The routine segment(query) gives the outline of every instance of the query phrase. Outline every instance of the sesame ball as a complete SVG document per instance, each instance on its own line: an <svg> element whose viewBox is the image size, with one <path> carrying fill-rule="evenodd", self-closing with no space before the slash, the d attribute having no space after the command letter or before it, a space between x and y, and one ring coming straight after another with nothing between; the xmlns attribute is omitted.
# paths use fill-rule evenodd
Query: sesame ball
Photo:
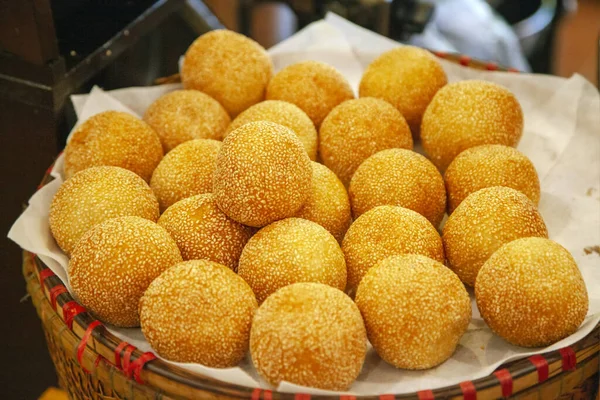
<svg viewBox="0 0 600 400"><path fill-rule="evenodd" d="M535 205L523 194L511 188L497 186L482 189L469 195L454 211L449 217L444 226L442 237L449 267L456 273L463 282L470 286L474 286L477 275L480 268L494 252L504 244L523 237L548 237L548 233L544 222Z"/></svg>
<svg viewBox="0 0 600 400"><path fill-rule="evenodd" d="M227 111L213 98L199 91L193 90L176 90L160 97L148 107L144 115L144 120L155 130L159 137L165 154L180 144L193 139L205 139L222 140L225 131L231 121Z"/></svg>
<svg viewBox="0 0 600 400"><path fill-rule="evenodd" d="M267 100L282 100L296 105L308 115L318 129L323 120L334 107L346 100L353 99L354 94L349 83L341 73L329 64L316 61L304 61L287 66L276 74L269 83L266 94Z"/></svg>
<svg viewBox="0 0 600 400"><path fill-rule="evenodd" d="M229 30L214 30L204 34L194 41L186 51L182 66L181 75L184 88L198 90L207 94L215 99L234 117L249 107L263 100L265 95L265 90L271 78L273 67L269 56L263 47L253 40L245 36Z"/></svg>
<svg viewBox="0 0 600 400"><path fill-rule="evenodd" d="M424 256L411 254L386 258L368 271L358 287L355 301L364 319L369 340L382 359L398 368L417 370L435 367L445 361L453 354L460 339L467 329L471 319L471 304L469 296L463 284L455 274L441 263Z"/></svg>
<svg viewBox="0 0 600 400"><path fill-rule="evenodd" d="M344 291L346 284L346 266L343 254L337 241L326 229L315 223L304 219L296 218L288 218L271 224L258 231L248 242L242 252L239 262L238 273L251 287L260 303L280 288L298 282L316 282L326 284Z"/></svg>
<svg viewBox="0 0 600 400"><path fill-rule="evenodd" d="M159 216L159 208L157 200L150 188L142 178L130 171L117 167L106 166L89 168L78 173L63 183L55 194L50 207L49 218L50 229L59 247L68 255L72 252L80 238L89 230L96 225L108 219L124 216L138 216L155 222Z"/></svg>
<svg viewBox="0 0 600 400"><path fill-rule="evenodd" d="M127 216L107 220L87 232L74 249L68 268L69 282L80 303L103 322L122 327L132 327L139 326L138 302L152 281L164 271L182 260L181 256L176 244L166 230L155 223L144 218Z"/></svg>
<svg viewBox="0 0 600 400"><path fill-rule="evenodd" d="M392 148L398 148L413 149L413 142L409 127L400 113L392 106L383 100L372 98L362 98L345 102L334 109L323 122L320 131L319 151L324 164L334 172L344 184L348 185L352 176L361 163L372 155L382 150Z"/></svg>
<svg viewBox="0 0 600 400"><path fill-rule="evenodd" d="M164 157L153 173L150 185L158 200L162 212L178 201L194 195L212 192L212 177L214 172L217 155L221 147L221 142L208 139L197 139L185 142L175 148Z"/></svg>
<svg viewBox="0 0 600 400"><path fill-rule="evenodd" d="M177 244L184 260L203 259L213 261L226 266L235 271L237 267L239 258L242 250L253 233L252 229L236 222L228 217L217 207L212 194L201 194L184 199L176 203L167 209L158 220L158 224L167 230Z"/></svg>
<svg viewBox="0 0 600 400"><path fill-rule="evenodd" d="M482 145L465 150L454 159L446 171L444 177L448 194L448 210L450 214L469 194L486 187L501 186L509 187L519 191L526 195L534 204L538 204L540 196L540 185L538 176L534 166L528 158L516 149L502 145Z"/></svg>
<svg viewBox="0 0 600 400"><path fill-rule="evenodd" d="M275 387L282 381L327 390L347 390L360 373L366 354L367 344L365 328L360 312L352 300L340 290L320 283L296 283L280 289L268 298L259 308L254 318L250 336L250 352L253 363L260 375Z"/></svg>
<svg viewBox="0 0 600 400"><path fill-rule="evenodd" d="M404 116L414 135L417 135L424 112L438 90L447 84L447 77L440 63L430 52L420 48L411 46L402 46L383 53L368 66L364 73L359 86L359 97L375 97L385 100L391 104Z"/></svg>
<svg viewBox="0 0 600 400"><path fill-rule="evenodd" d="M425 217L411 210L396 206L385 205L376 207L365 213L355 220L345 235L342 246L346 261L348 274L348 292L353 292L369 269L384 259L393 255L412 254L420 254L444 263L444 251L441 239L437 231Z"/></svg>
<svg viewBox="0 0 600 400"><path fill-rule="evenodd" d="M522 134L523 128L523 115L521 107L515 96L507 89L494 83L475 80L468 80L449 84L439 90L427 108L422 121L420 134L424 150L432 161L443 172L456 156L466 149L485 144L499 144L516 147Z"/></svg>
<svg viewBox="0 0 600 400"><path fill-rule="evenodd" d="M77 127L73 133L65 149L64 169L65 179L72 177L75 173L94 166L115 166L127 169L141 176L146 182L150 180L152 173L163 157L162 147L158 136L148 124L134 116L123 112L111 111L106 111L93 116Z"/></svg>
<svg viewBox="0 0 600 400"><path fill-rule="evenodd" d="M588 294L580 272L571 254L559 244L547 239L531 237L516 240L506 244L493 254L480 270L475 286L475 293L478 308L485 321L495 333L514 345L526 347L544 347L554 343L574 333L584 320L588 309Z"/></svg>
<svg viewBox="0 0 600 400"><path fill-rule="evenodd" d="M261 121L246 124L230 133L225 139L218 155L213 180L213 191L217 205L232 219L243 224L255 227L261 227L278 220L294 216L303 205L310 192L312 170L309 157L294 132L284 126L265 121Z"/></svg>
<svg viewBox="0 0 600 400"><path fill-rule="evenodd" d="M313 123L306 113L295 105L284 101L272 100L268 100L257 104L249 108L236 117L227 129L225 136L234 130L247 123L259 121L268 121L282 125L294 131L302 143L311 160L315 160L317 155L317 145L318 139L317 132Z"/></svg>
<svg viewBox="0 0 600 400"><path fill-rule="evenodd" d="M446 203L446 192L443 178L435 166L423 156L410 150L400 149L388 149L377 153L370 157L361 164L353 176L349 186L349 194L352 206L352 210L355 218L367 211L379 205L395 205L410 209L426 217L435 227L439 225L445 213Z"/></svg>
<svg viewBox="0 0 600 400"><path fill-rule="evenodd" d="M257 307L256 299L249 286L238 276L228 268L215 262L203 260L193 260L180 263L168 269L152 282L140 300L140 317L142 332L154 350L162 357L175 362L198 363L208 367L219 368L234 367L243 359L248 349L251 323Z"/></svg>
<svg viewBox="0 0 600 400"><path fill-rule="evenodd" d="M316 162L311 162L312 168L312 177L310 193L304 205L296 215L296 217L303 218L317 223L326 229L341 243L344 236L352 221L351 209L347 191L345 187L334 173L325 166Z"/></svg>

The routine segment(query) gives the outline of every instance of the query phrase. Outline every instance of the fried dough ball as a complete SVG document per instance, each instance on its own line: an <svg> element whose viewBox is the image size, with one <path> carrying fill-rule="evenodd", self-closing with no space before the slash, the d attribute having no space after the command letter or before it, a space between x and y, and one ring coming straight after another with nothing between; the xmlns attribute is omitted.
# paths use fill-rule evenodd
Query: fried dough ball
<svg viewBox="0 0 600 400"><path fill-rule="evenodd" d="M329 390L346 390L359 375L365 358L367 346L365 327L359 310L352 300L340 290L320 283L296 283L280 289L268 298L259 308L253 321L250 337L250 351L253 363L259 374L275 387L284 380L295 384Z"/></svg>
<svg viewBox="0 0 600 400"><path fill-rule="evenodd" d="M455 274L441 263L424 256L412 254L388 257L369 270L359 285L356 296L356 303L364 319L369 340L382 359L398 368L417 370L435 367L445 361L453 354L460 339L467 329L471 319L471 304L469 296L463 284Z"/></svg>
<svg viewBox="0 0 600 400"><path fill-rule="evenodd" d="M346 100L353 99L354 94L350 85L344 76L333 67L325 63L316 61L304 61L287 66L276 74L271 80L267 88L266 96L267 100L282 100L296 105L308 115L318 129L323 120L333 108Z"/></svg>
<svg viewBox="0 0 600 400"><path fill-rule="evenodd" d="M232 118L249 107L263 100L265 95L265 90L271 78L273 69L272 63L268 54L263 47L248 37L229 30L214 30L204 34L194 41L186 51L181 72L182 81L185 89L194 89L205 93L217 100L227 111Z"/></svg>
<svg viewBox="0 0 600 400"><path fill-rule="evenodd" d="M415 136L418 134L423 115L428 105L439 89L446 85L447 79L445 72L435 56L428 51L414 46L402 46L383 53L368 66L361 80L359 88L359 96L380 98L392 104L403 115Z"/></svg>
<svg viewBox="0 0 600 400"><path fill-rule="evenodd" d="M495 251L504 244L523 237L548 237L548 233L544 222L535 205L522 193L507 187L496 186L482 189L468 196L454 211L444 225L442 237L449 267L456 273L463 282L470 286L475 285L477 275L481 267Z"/></svg>
<svg viewBox="0 0 600 400"><path fill-rule="evenodd" d="M355 172L349 186L349 194L353 213L355 218L367 211L379 205L396 205L413 210L426 217L435 227L439 225L445 213L446 205L446 192L443 178L433 164L423 156L410 150L400 149L389 149L378 152L364 161Z"/></svg>
<svg viewBox="0 0 600 400"><path fill-rule="evenodd" d="M247 123L259 121L268 121L282 125L294 131L302 143L308 154L310 159L314 161L317 155L317 147L318 139L317 132L313 123L306 113L295 105L284 101L272 100L267 100L252 106L236 117L227 129L225 136L234 130Z"/></svg>
<svg viewBox="0 0 600 400"><path fill-rule="evenodd" d="M153 349L161 356L169 360L179 362L198 363L208 367L219 368L234 367L242 360L248 350L251 322L258 305L251 289L243 280L228 268L215 262L203 260L193 260L180 263L168 269L152 282L140 301L140 318L142 331Z"/></svg>
<svg viewBox="0 0 600 400"><path fill-rule="evenodd" d="M150 180L152 173L163 157L163 153L159 138L155 131L146 123L138 118L127 113L114 111L107 111L95 115L84 122L75 129L65 149L64 168L65 179L69 179L76 173L90 167L101 166L115 166L130 170L143 178L146 182Z"/></svg>
<svg viewBox="0 0 600 400"><path fill-rule="evenodd" d="M320 129L320 136L319 151L324 164L334 172L344 184L348 185L352 176L361 163L372 155L382 150L392 148L398 148L413 149L412 137L409 128L401 114L388 103L382 100L373 98L361 98L345 102L334 109L323 122Z"/></svg>
<svg viewBox="0 0 600 400"><path fill-rule="evenodd" d="M518 190L527 196L534 204L538 204L540 196L540 182L534 166L528 158L517 150L511 147L500 145L482 145L465 150L456 157L446 171L444 176L448 195L448 212L452 213L457 206L470 194L483 188L497 186L505 186Z"/></svg>
<svg viewBox="0 0 600 400"><path fill-rule="evenodd" d="M543 347L554 343L574 333L584 320L588 309L588 294L580 272L571 254L557 243L547 239L531 237L516 240L506 244L496 251L482 267L478 274L475 286L477 305L485 321L495 333L514 345L526 347Z"/></svg>
<svg viewBox="0 0 600 400"><path fill-rule="evenodd" d="M439 90L427 108L421 126L421 138L424 150L435 165L443 172L457 155L469 148L486 144L499 144L516 147L521 137L523 129L523 115L521 107L515 96L507 89L494 83L475 80L468 80L449 84Z"/></svg>
<svg viewBox="0 0 600 400"><path fill-rule="evenodd" d="M165 153L169 152L180 144L193 139L207 139L222 140L225 131L231 121L227 112L215 99L197 90L177 90L162 96L152 103L146 111L143 119L155 130L159 137Z"/></svg>

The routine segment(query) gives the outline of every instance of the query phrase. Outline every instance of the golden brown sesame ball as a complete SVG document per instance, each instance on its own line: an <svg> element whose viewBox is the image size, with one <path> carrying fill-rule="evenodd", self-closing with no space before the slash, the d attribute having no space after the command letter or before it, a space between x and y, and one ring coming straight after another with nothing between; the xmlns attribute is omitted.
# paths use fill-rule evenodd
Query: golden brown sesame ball
<svg viewBox="0 0 600 400"><path fill-rule="evenodd" d="M258 231L248 242L242 252L239 262L238 273L251 287L260 303L280 288L296 282L316 282L326 284L344 291L346 284L346 266L343 254L337 241L325 228L311 221L298 218L288 218L271 224Z"/></svg>
<svg viewBox="0 0 600 400"><path fill-rule="evenodd" d="M330 65L322 62L314 61L305 61L287 66L276 74L271 80L267 88L266 96L267 100L282 100L296 105L308 115L317 128L333 108L346 100L353 99L354 94L350 85L346 79L340 72Z"/></svg>
<svg viewBox="0 0 600 400"><path fill-rule="evenodd" d="M454 211L449 217L444 226L442 236L449 267L456 273L463 282L470 286L474 286L477 275L481 267L494 252L504 244L523 237L548 237L546 226L535 205L523 194L511 188L497 186L482 189L469 195Z"/></svg>
<svg viewBox="0 0 600 400"><path fill-rule="evenodd" d="M386 258L368 271L358 287L355 301L364 319L369 340L382 359L398 368L417 370L435 367L445 361L453 354L460 339L467 329L471 319L471 304L469 296L463 284L455 274L441 263L424 256L411 254Z"/></svg>
<svg viewBox="0 0 600 400"><path fill-rule="evenodd" d="M282 381L328 390L346 390L352 384L359 374L363 364L367 347L365 327L359 310L352 300L340 290L320 283L296 283L280 289L268 298L259 308L254 318L250 336L250 351L253 363L260 375L275 387Z"/></svg>
<svg viewBox="0 0 600 400"><path fill-rule="evenodd" d="M304 205L296 215L296 217L303 218L317 223L326 229L341 243L344 236L352 221L351 209L347 191L345 187L334 173L325 166L316 162L311 162L312 168L312 174L311 189L308 197Z"/></svg>
<svg viewBox="0 0 600 400"><path fill-rule="evenodd" d="M201 36L193 42L186 52L182 67L181 74L183 84L186 89L193 89L201 91L216 99L227 111L233 118L249 107L263 100L266 88L272 75L273 66L269 56L263 47L251 39L247 37L229 30L213 30Z"/></svg>
<svg viewBox="0 0 600 400"><path fill-rule="evenodd" d="M201 194L181 200L167 209L158 220L158 224L167 230L177 244L184 260L202 259L209 260L222 264L235 271L238 265L238 261L243 248L252 235L252 229L236 222L228 217L217 207L212 194Z"/></svg>
<svg viewBox="0 0 600 400"><path fill-rule="evenodd" d="M225 136L234 130L247 123L259 121L268 121L282 125L294 131L302 143L311 160L315 160L317 155L317 145L318 139L317 132L313 123L306 113L295 105L284 101L272 100L268 100L257 104L249 108L236 117L227 129Z"/></svg>
<svg viewBox="0 0 600 400"><path fill-rule="evenodd" d="M225 131L231 121L227 112L215 99L197 90L177 90L162 96L150 105L144 115L144 120L155 130L159 137L165 154L180 144L193 139L207 139L222 140Z"/></svg>
<svg viewBox="0 0 600 400"><path fill-rule="evenodd" d="M218 155L213 181L213 192L217 204L221 210L231 218L243 224L255 227L262 227L274 221L294 216L303 205L310 192L312 170L309 157L294 132L284 126L265 121L259 121L246 124L232 132L225 138L222 148Z"/></svg>
<svg viewBox="0 0 600 400"><path fill-rule="evenodd" d="M157 134L147 123L127 113L114 111L107 111L94 115L75 129L65 149L64 171L66 180L81 170L96 166L116 166L130 170L142 177L146 182L150 180L152 173L163 157L162 147Z"/></svg>
<svg viewBox="0 0 600 400"><path fill-rule="evenodd" d="M132 327L139 326L138 302L152 281L164 271L182 260L179 249L167 231L155 223L144 218L128 216L110 219L96 226L85 234L74 249L68 268L69 282L80 303L88 310L104 322L123 327Z"/></svg>
<svg viewBox="0 0 600 400"><path fill-rule="evenodd" d="M93 167L79 172L62 184L52 200L49 216L49 223L51 231L59 247L68 255L72 252L80 238L89 230L96 225L108 219L124 216L138 216L155 222L159 216L158 201L145 181L132 172L118 167L104 167Z"/></svg>
<svg viewBox="0 0 600 400"><path fill-rule="evenodd" d="M497 186L504 186L518 190L527 196L534 204L538 204L540 196L540 185L538 176L534 166L528 158L516 149L502 145L482 145L465 150L456 157L446 171L444 177L448 194L448 210L451 214L457 206L470 194L483 188Z"/></svg>
<svg viewBox="0 0 600 400"><path fill-rule="evenodd" d="M349 193L353 213L355 218L374 207L381 205L395 205L410 209L426 217L435 227L439 225L445 213L446 203L446 194L444 180L435 166L423 156L410 150L400 149L387 149L379 152L370 157L361 164L353 176L349 186Z"/></svg>
<svg viewBox="0 0 600 400"><path fill-rule="evenodd" d="M418 134L422 117L428 105L438 90L447 84L447 77L441 65L430 52L420 48L411 46L402 46L383 53L368 66L361 80L359 87L359 97L375 97L385 100L391 104L403 115L414 134Z"/></svg>
<svg viewBox="0 0 600 400"><path fill-rule="evenodd" d="M324 164L334 172L344 184L348 185L352 176L361 163L372 155L382 150L392 148L398 148L413 149L412 137L409 128L401 114L388 103L382 100L373 98L362 98L345 102L334 109L323 122L320 131L319 151Z"/></svg>
<svg viewBox="0 0 600 400"><path fill-rule="evenodd" d="M494 332L509 342L518 346L531 347L543 347L554 343L574 333L584 320L588 309L588 294L580 272L571 254L559 244L547 239L531 237L516 240L504 245L490 257L480 270L475 286L475 293L478 307L483 318Z"/></svg>
<svg viewBox="0 0 600 400"><path fill-rule="evenodd" d="M369 269L384 259L393 255L412 254L418 254L423 255L443 263L445 259L442 241L437 231L425 217L411 210L402 207L385 205L373 208L356 219L347 232L342 243L342 249L345 256L348 274L348 291L353 292Z"/></svg>
<svg viewBox="0 0 600 400"><path fill-rule="evenodd" d="M523 115L521 107L515 96L507 89L494 83L475 80L469 80L449 84L438 91L425 112L421 126L421 138L424 150L432 161L443 172L456 156L466 149L483 144L500 144L515 147L519 142L523 129Z"/></svg>
<svg viewBox="0 0 600 400"><path fill-rule="evenodd" d="M180 200L194 195L212 192L212 177L214 172L217 155L221 147L221 142L208 139L197 139L185 142L178 146L166 155L154 171L150 184L160 204L161 212Z"/></svg>
<svg viewBox="0 0 600 400"><path fill-rule="evenodd" d="M180 263L168 269L152 282L140 300L140 320L143 333L152 347L160 356L172 361L201 364L208 367L219 368L234 367L242 360L248 350L251 322L257 308L257 304L251 289L239 276L223 265L205 260L193 260Z"/></svg>

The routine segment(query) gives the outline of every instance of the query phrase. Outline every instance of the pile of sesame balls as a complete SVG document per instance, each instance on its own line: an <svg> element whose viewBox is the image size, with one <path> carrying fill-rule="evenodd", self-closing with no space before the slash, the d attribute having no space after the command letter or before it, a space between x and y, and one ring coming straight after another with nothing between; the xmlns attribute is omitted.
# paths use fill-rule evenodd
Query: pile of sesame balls
<svg viewBox="0 0 600 400"><path fill-rule="evenodd" d="M451 357L471 320L471 305L467 288L473 288L480 315L495 333L515 346L547 346L575 332L587 314L587 290L572 255L550 239L538 207L540 183L532 162L515 148L523 132L523 113L515 96L504 87L485 81L462 81L448 84L442 65L429 52L409 45L386 52L369 65L360 82L358 99L344 76L329 64L313 61L296 62L275 74L268 54L259 44L237 33L220 29L199 37L186 52L181 75L184 89L164 94L147 109L143 119L112 110L90 117L75 130L65 150L65 179L51 205L49 224L58 246L69 256L69 282L80 303L105 323L126 327L140 326L151 347L163 358L221 368L236 366L248 352L259 374L275 387L282 381L323 389L347 390L360 373L369 341L381 359L400 369L430 369ZM412 150L419 140L427 156Z"/></svg>

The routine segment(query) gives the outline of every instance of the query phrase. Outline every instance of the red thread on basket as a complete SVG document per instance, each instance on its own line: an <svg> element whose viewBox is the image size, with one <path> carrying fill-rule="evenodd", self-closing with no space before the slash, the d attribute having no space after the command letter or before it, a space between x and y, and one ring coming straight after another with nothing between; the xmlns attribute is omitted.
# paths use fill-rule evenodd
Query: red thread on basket
<svg viewBox="0 0 600 400"><path fill-rule="evenodd" d="M75 301L69 301L62 306L63 312L63 317L66 324L68 328L72 330L73 321L76 316L86 311L86 309Z"/></svg>
<svg viewBox="0 0 600 400"><path fill-rule="evenodd" d="M98 355L94 363L94 368L97 369L97 368L99 364L99 363L105 358L100 355Z"/></svg>
<svg viewBox="0 0 600 400"><path fill-rule="evenodd" d="M87 346L87 343L92 334L92 332L96 327L101 326L101 321L96 320L89 324L77 347L77 360L84 371L89 374L90 373L85 367L82 362L82 358L84 351Z"/></svg>
<svg viewBox="0 0 600 400"><path fill-rule="evenodd" d="M471 381L464 381L459 384L463 393L463 399L466 400L476 400L477 398L477 394L476 389L474 385Z"/></svg>
<svg viewBox="0 0 600 400"><path fill-rule="evenodd" d="M153 353L149 352L144 352L139 358L132 362L128 371L127 372L128 376L134 375L133 376L137 383L144 384L143 380L141 378L141 372L143 368L146 363L156 359L157 358Z"/></svg>
<svg viewBox="0 0 600 400"><path fill-rule="evenodd" d="M340 395L340 400L356 400L356 397L352 395Z"/></svg>
<svg viewBox="0 0 600 400"><path fill-rule="evenodd" d="M294 397L295 400L310 400L311 397L310 394L298 393L296 393Z"/></svg>
<svg viewBox="0 0 600 400"><path fill-rule="evenodd" d="M255 388L252 393L251 398L251 400L258 400L260 399L260 395L262 390L258 388Z"/></svg>
<svg viewBox="0 0 600 400"><path fill-rule="evenodd" d="M420 400L434 400L434 395L432 391L430 390L423 390L418 392L417 391L417 395L419 399Z"/></svg>
<svg viewBox="0 0 600 400"><path fill-rule="evenodd" d="M494 71L498 69L498 65L497 64L493 62L490 62L486 64L486 69L490 71Z"/></svg>
<svg viewBox="0 0 600 400"><path fill-rule="evenodd" d="M549 376L549 368L547 360L543 356L539 355L536 355L529 357L530 362L534 365L537 370L538 374L538 382L541 383L547 380Z"/></svg>
<svg viewBox="0 0 600 400"><path fill-rule="evenodd" d="M264 390L264 392L263 396L264 400L272 400L272 391L270 390Z"/></svg>
<svg viewBox="0 0 600 400"><path fill-rule="evenodd" d="M43 290L44 286L44 283L46 279L52 276L55 276L54 272L49 268L47 268L39 272L39 277L40 285L42 288Z"/></svg>
<svg viewBox="0 0 600 400"><path fill-rule="evenodd" d="M130 346L127 346L124 352L122 366L122 370L127 377L131 379L131 372L132 374L131 365L131 356L134 351L135 351L136 347L132 345L128 345Z"/></svg>
<svg viewBox="0 0 600 400"><path fill-rule="evenodd" d="M459 63L464 66L469 66L471 59L469 56L465 55L461 55L459 59Z"/></svg>
<svg viewBox="0 0 600 400"><path fill-rule="evenodd" d="M573 349L569 346L559 350L560 353L562 358L562 369L563 371L567 371L576 369L577 360L576 359L576 354Z"/></svg>
<svg viewBox="0 0 600 400"><path fill-rule="evenodd" d="M68 292L65 286L61 284L55 286L51 289L50 290L50 299L53 309L56 309L57 297L61 294L66 293Z"/></svg>
<svg viewBox="0 0 600 400"><path fill-rule="evenodd" d="M122 369L121 362L121 352L128 346L133 346L127 342L126 341L122 341L116 348L114 352L115 364L116 367L121 370Z"/></svg>
<svg viewBox="0 0 600 400"><path fill-rule="evenodd" d="M513 380L511 375L508 369L502 369L495 372L494 373L499 382L501 386L503 396L508 397L512 395L513 389Z"/></svg>

